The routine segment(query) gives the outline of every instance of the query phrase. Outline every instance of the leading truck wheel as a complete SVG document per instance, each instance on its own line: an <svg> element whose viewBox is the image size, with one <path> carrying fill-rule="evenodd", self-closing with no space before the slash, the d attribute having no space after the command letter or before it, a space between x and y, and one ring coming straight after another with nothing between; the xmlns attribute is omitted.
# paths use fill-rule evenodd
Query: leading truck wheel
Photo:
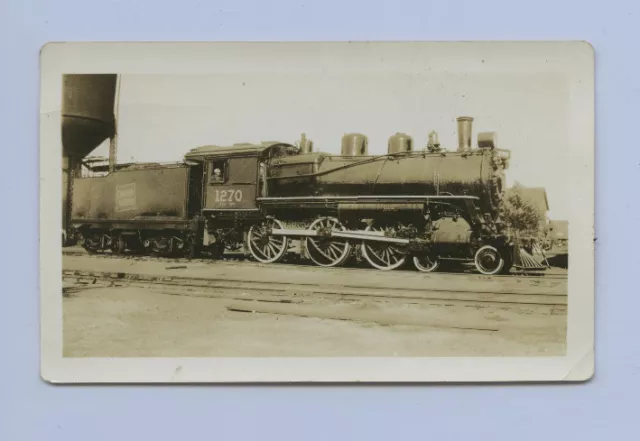
<svg viewBox="0 0 640 441"><path fill-rule="evenodd" d="M475 255L474 262L477 270L481 273L487 275L494 275L499 273L504 269L505 261L498 249L490 245L485 245L478 250Z"/></svg>
<svg viewBox="0 0 640 441"><path fill-rule="evenodd" d="M422 272L434 272L440 267L440 262L437 257L425 255L418 256L414 256L413 260L415 268Z"/></svg>

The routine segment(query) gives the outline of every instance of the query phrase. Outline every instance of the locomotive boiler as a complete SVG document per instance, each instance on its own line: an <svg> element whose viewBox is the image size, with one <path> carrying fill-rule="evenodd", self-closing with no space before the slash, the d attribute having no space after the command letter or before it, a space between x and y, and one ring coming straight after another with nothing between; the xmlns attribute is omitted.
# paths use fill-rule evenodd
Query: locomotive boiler
<svg viewBox="0 0 640 441"><path fill-rule="evenodd" d="M476 149L459 148L456 152L430 151L413 151L413 140L405 134L396 134L389 139L388 155L367 156L365 146L355 150L343 148L342 155L336 156L320 153L311 153L273 159L269 165L269 187L271 196L288 197L313 195L335 196L358 195L409 195L413 196L432 195L450 195L475 196L482 212L493 215L497 213L502 198L505 162L504 155L495 153L495 134L482 134L484 147ZM362 144L366 146L366 137L358 135ZM464 120L460 125L466 125L470 121ZM355 136L345 134L345 138Z"/></svg>

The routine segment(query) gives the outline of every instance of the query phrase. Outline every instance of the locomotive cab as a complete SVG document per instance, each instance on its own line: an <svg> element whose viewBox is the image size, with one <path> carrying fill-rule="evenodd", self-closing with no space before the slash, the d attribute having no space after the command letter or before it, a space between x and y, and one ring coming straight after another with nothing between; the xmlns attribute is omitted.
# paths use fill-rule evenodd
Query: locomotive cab
<svg viewBox="0 0 640 441"><path fill-rule="evenodd" d="M246 254L246 230L262 217L257 198L267 196L267 163L272 157L297 153L298 149L290 144L275 142L267 142L258 144L237 144L230 146L204 146L193 149L185 155L185 161L202 164L202 214L205 219L205 228L203 242L204 249L217 255L230 251L236 252L242 250Z"/></svg>
<svg viewBox="0 0 640 441"><path fill-rule="evenodd" d="M224 211L229 213L259 211L257 204L257 198L267 196L267 183L266 162L273 156L290 154L295 147L288 144L276 142L267 142L258 144L237 144L230 146L204 146L192 150L185 156L185 160L203 164L203 212L224 216Z"/></svg>
<svg viewBox="0 0 640 441"><path fill-rule="evenodd" d="M204 210L256 210L256 200L258 181L259 159L256 155L246 157L215 157L205 160L205 173Z"/></svg>

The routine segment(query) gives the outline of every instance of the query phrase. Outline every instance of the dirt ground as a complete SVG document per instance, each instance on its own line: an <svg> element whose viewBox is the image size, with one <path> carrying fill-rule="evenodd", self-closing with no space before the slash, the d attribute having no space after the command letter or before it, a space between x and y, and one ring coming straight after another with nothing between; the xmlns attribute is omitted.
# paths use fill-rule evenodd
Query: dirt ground
<svg viewBox="0 0 640 441"><path fill-rule="evenodd" d="M410 302L406 300L317 299L286 305L205 297L177 295L172 291L163 292L162 286L136 287L103 287L92 285L69 289L63 301L64 357L160 357L259 356L539 356L561 355L565 352L566 312L563 308L518 305L509 307L493 305Z"/></svg>

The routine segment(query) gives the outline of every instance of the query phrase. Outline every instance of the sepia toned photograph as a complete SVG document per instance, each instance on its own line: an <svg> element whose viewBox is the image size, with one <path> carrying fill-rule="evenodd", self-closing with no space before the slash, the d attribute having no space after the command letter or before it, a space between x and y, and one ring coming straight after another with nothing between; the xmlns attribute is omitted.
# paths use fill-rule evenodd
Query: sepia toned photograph
<svg viewBox="0 0 640 441"><path fill-rule="evenodd" d="M43 47L41 63L41 254L42 376L52 382L520 381L587 380L593 373L594 112L593 49L583 42L363 43L56 43Z"/></svg>

